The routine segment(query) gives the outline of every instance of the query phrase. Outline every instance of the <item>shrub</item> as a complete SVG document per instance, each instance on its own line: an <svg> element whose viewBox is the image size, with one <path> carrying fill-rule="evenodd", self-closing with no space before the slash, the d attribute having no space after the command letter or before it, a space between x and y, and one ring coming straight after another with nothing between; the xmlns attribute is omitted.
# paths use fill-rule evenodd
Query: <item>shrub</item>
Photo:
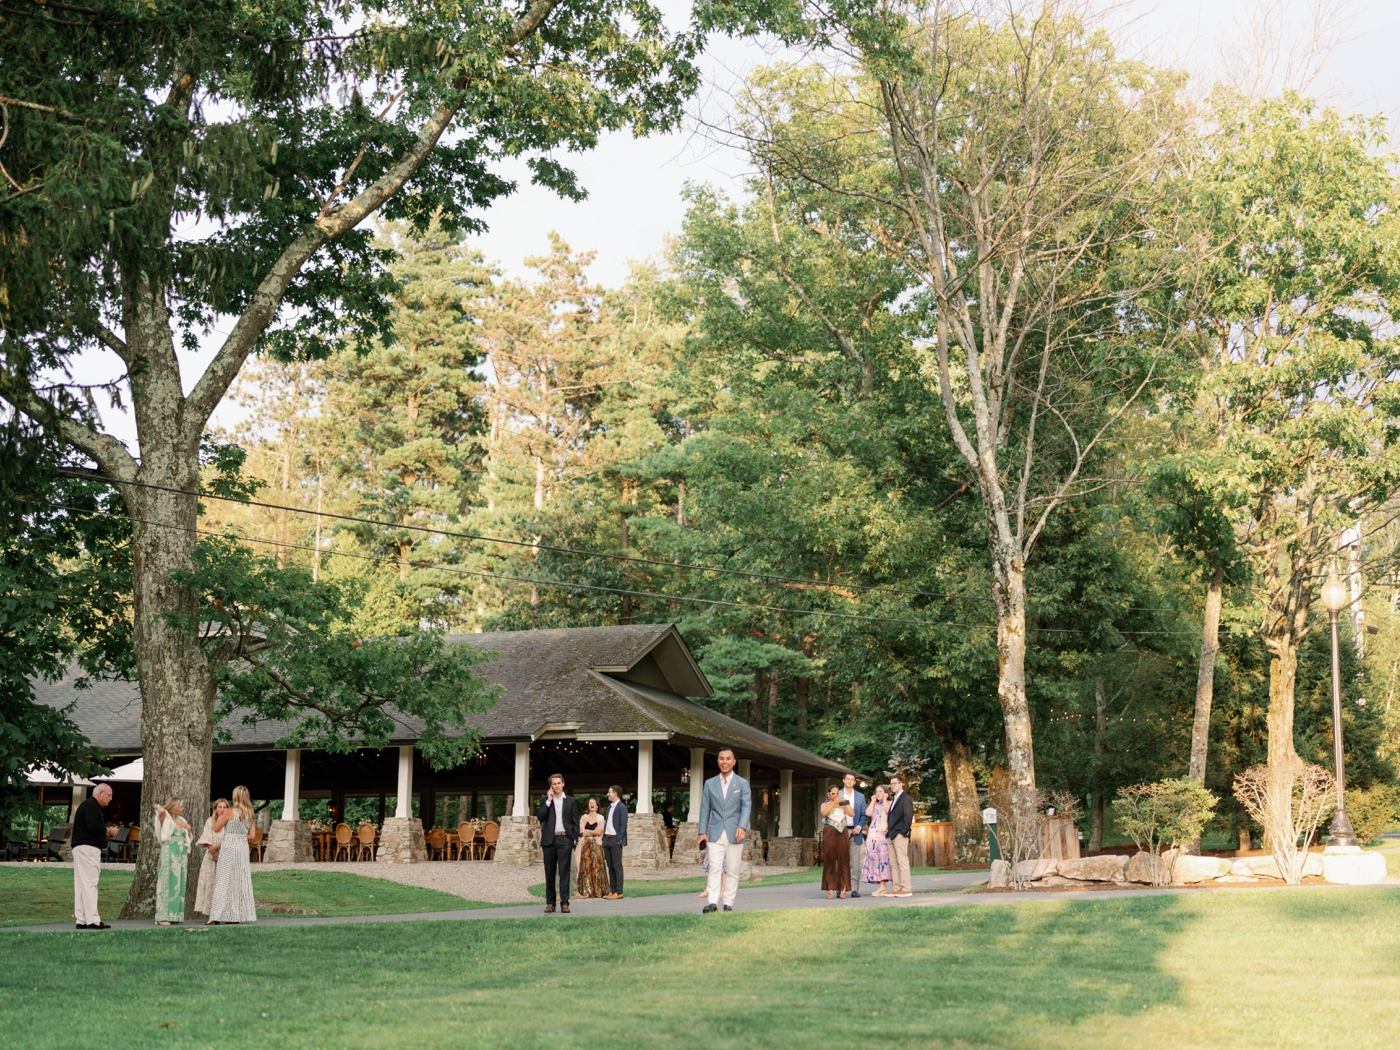
<svg viewBox="0 0 1400 1050"><path fill-rule="evenodd" d="M1264 828L1266 841L1285 881L1294 886L1301 881L1307 850L1316 837L1322 821L1333 808L1333 777L1325 768L1307 763L1296 757L1280 766L1277 784L1271 783L1267 766L1253 766L1236 776L1234 793L1249 815Z"/></svg>
<svg viewBox="0 0 1400 1050"><path fill-rule="evenodd" d="M1400 785L1377 785L1365 790L1348 790L1346 797L1347 812L1358 840L1363 845L1373 843L1396 822L1400 809Z"/></svg>
<svg viewBox="0 0 1400 1050"><path fill-rule="evenodd" d="M1160 854L1163 843L1173 848L1198 840L1219 799L1201 785L1187 778L1179 778L1121 788L1112 806L1116 828L1133 838L1139 850L1150 854L1153 871L1159 884L1168 881L1160 863Z"/></svg>

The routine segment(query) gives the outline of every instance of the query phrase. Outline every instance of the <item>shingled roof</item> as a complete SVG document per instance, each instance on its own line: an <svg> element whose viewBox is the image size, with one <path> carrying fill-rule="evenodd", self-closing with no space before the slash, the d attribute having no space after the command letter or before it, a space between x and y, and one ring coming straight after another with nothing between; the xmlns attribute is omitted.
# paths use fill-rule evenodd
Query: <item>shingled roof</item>
<svg viewBox="0 0 1400 1050"><path fill-rule="evenodd" d="M450 635L447 644L468 644L497 654L475 670L504 688L495 705L472 719L487 744L553 739L601 740L650 739L714 751L727 744L739 755L769 767L790 768L807 775L841 776L846 768L686 698L711 696L711 688L674 625L668 623ZM140 695L136 682L95 680L87 689L74 688L81 673L75 668L58 683L35 682L37 699L56 708L73 704L72 717L92 742L114 756L140 754ZM263 720L252 726L233 721L222 723L215 750L269 750L288 732L285 724ZM402 732L392 743L412 743L422 725L409 718L399 718Z"/></svg>

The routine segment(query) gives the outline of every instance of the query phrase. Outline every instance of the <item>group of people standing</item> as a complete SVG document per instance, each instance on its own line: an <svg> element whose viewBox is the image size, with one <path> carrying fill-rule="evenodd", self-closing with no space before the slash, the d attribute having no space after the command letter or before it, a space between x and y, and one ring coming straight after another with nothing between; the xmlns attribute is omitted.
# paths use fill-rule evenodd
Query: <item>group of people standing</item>
<svg viewBox="0 0 1400 1050"><path fill-rule="evenodd" d="M892 777L889 787L877 786L868 805L866 797L857 787L855 775L847 774L842 786L831 785L820 809L822 821L821 845L823 874L822 887L830 898L858 898L860 883L876 884L872 896L912 897L908 850L914 815L913 806L900 777Z"/></svg>
<svg viewBox="0 0 1400 1050"><path fill-rule="evenodd" d="M207 926L256 922L256 906L252 889L249 844L255 839L254 813L248 788L238 785L229 799L217 799L198 839L192 841L193 830L183 816L184 801L176 797L154 806L154 825L160 850L154 920L160 925L176 925L185 922L188 865L191 848L206 847L196 890L195 912L208 916ZM72 847L74 859L75 917L77 929L105 929L111 926L100 919L97 900L102 848L118 829L104 824L101 811L111 802L111 787L102 784L78 808L74 817Z"/></svg>
<svg viewBox="0 0 1400 1050"><path fill-rule="evenodd" d="M541 801L537 814L545 869L546 913L570 913L570 887L576 852L578 873L577 894L579 898L623 899L624 880L622 851L627 844L628 811L619 785L611 785L606 793L607 805L601 809L597 799L592 796L586 800L584 813L580 814L575 798L566 794L564 777L556 772L549 777L549 790Z"/></svg>

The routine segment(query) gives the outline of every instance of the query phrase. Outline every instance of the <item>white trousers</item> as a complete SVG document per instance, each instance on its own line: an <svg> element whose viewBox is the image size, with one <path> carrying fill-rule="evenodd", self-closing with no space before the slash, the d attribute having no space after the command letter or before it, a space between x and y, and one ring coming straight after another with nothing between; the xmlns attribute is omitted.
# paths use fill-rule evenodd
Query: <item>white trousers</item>
<svg viewBox="0 0 1400 1050"><path fill-rule="evenodd" d="M74 914L77 925L95 925L101 921L98 910L98 887L101 865L101 850L89 845L80 845L72 848L74 864Z"/></svg>
<svg viewBox="0 0 1400 1050"><path fill-rule="evenodd" d="M709 904L722 904L732 907L736 897L739 881L738 875L742 861L743 843L730 843L726 832L721 835L719 841L710 840L706 843L709 868L707 888Z"/></svg>

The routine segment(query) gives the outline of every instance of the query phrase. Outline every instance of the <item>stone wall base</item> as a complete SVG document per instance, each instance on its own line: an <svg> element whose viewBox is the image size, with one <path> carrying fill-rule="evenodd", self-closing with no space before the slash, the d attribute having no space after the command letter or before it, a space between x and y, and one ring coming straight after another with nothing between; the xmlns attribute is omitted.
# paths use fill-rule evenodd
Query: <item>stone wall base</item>
<svg viewBox="0 0 1400 1050"><path fill-rule="evenodd" d="M534 816L503 816L500 821L500 832L493 858L494 862L512 866L526 867L543 863L543 854L540 845L539 821Z"/></svg>
<svg viewBox="0 0 1400 1050"><path fill-rule="evenodd" d="M281 863L285 862L300 863L313 861L313 845L309 821L297 820L274 820L271 824L267 837L264 856L264 861Z"/></svg>
<svg viewBox="0 0 1400 1050"><path fill-rule="evenodd" d="M742 858L745 863L755 866L764 866L766 862L763 851L763 844L761 832L751 827L747 832L744 840Z"/></svg>
<svg viewBox="0 0 1400 1050"><path fill-rule="evenodd" d="M767 864L771 867L810 867L816 863L817 843L816 839L790 836L780 836L769 840Z"/></svg>
<svg viewBox="0 0 1400 1050"><path fill-rule="evenodd" d="M677 826L677 834L674 852L672 854L672 862L677 865L700 865L704 852L696 848L696 842L699 832L698 823L694 821L682 821Z"/></svg>
<svg viewBox="0 0 1400 1050"><path fill-rule="evenodd" d="M668 839L662 815L658 813L644 814L629 814L627 832L628 843L623 848L623 858L624 870L658 870L671 866L671 861Z"/></svg>
<svg viewBox="0 0 1400 1050"><path fill-rule="evenodd" d="M419 818L409 818L387 817L382 825L376 860L383 863L413 863L427 860L428 856L422 822Z"/></svg>
<svg viewBox="0 0 1400 1050"><path fill-rule="evenodd" d="M1017 873L1030 888L1089 886L1096 883L1199 885L1269 882L1284 882L1276 859L1269 855L1238 858L1180 855L1168 849L1159 859L1160 871L1154 870L1149 855L1139 853L1134 856L1101 856L1078 859L1044 858L1019 862ZM1370 885L1386 880L1385 857L1353 847L1340 852L1308 853L1303 857L1302 878L1321 877L1331 884ZM992 862L988 887L1001 888L1013 885L1012 871L1007 861Z"/></svg>

